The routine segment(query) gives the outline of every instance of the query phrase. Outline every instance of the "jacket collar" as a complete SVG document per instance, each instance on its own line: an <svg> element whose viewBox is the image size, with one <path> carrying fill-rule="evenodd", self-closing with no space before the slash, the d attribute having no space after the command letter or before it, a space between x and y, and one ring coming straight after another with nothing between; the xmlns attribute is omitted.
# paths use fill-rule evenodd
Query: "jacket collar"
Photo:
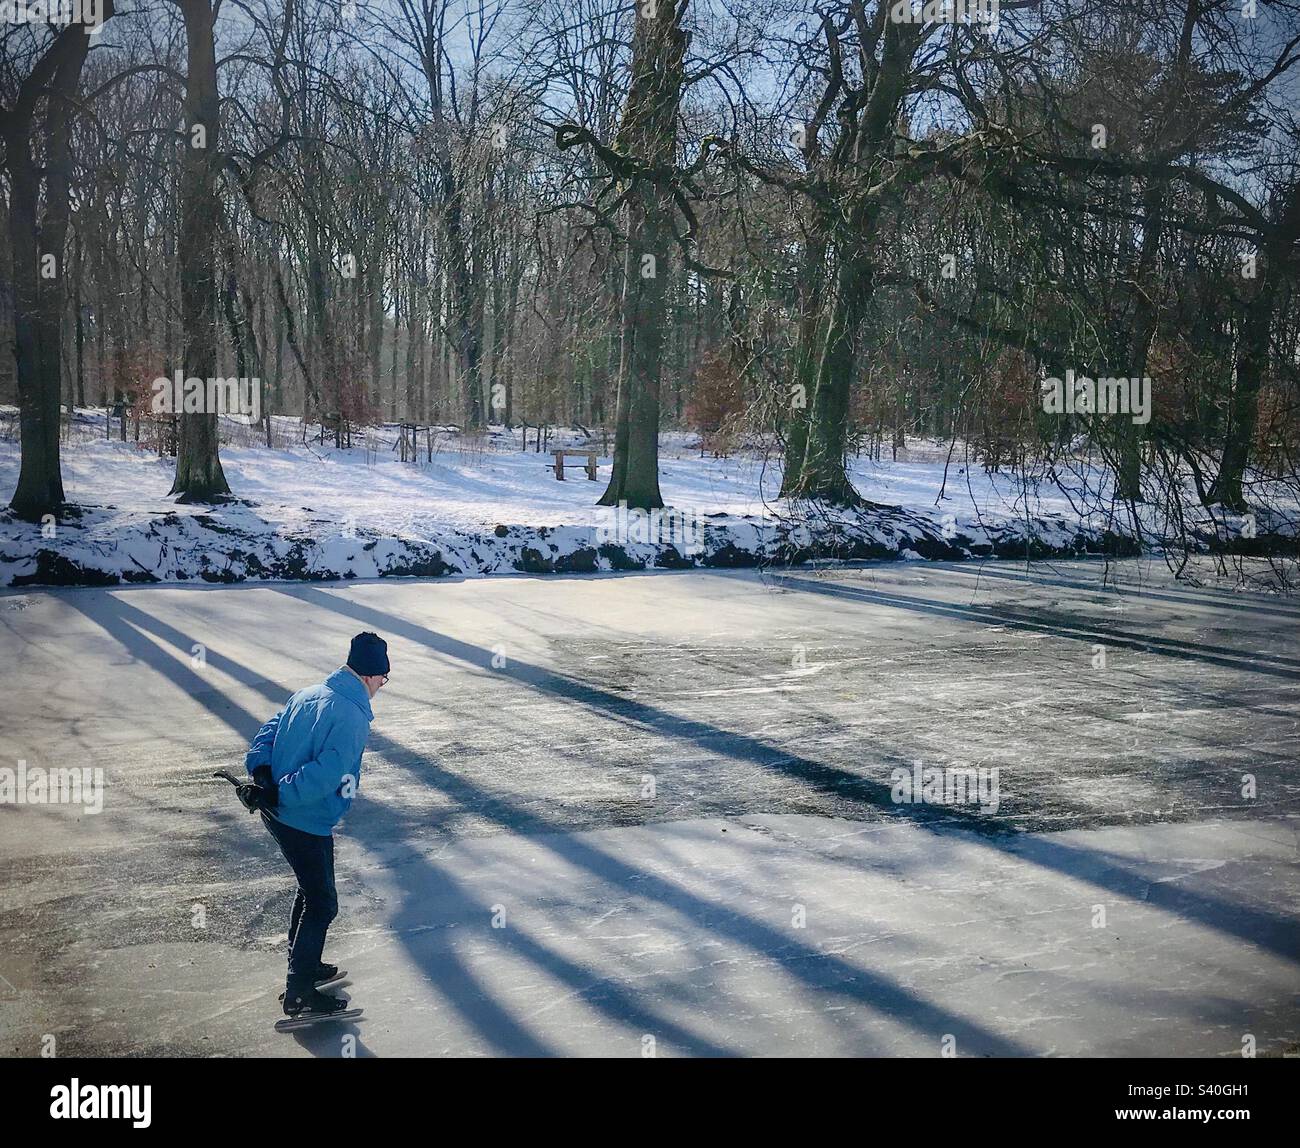
<svg viewBox="0 0 1300 1148"><path fill-rule="evenodd" d="M360 708L368 722L373 721L373 714L364 684L346 667L341 667L329 676L324 684L334 692L346 698Z"/></svg>

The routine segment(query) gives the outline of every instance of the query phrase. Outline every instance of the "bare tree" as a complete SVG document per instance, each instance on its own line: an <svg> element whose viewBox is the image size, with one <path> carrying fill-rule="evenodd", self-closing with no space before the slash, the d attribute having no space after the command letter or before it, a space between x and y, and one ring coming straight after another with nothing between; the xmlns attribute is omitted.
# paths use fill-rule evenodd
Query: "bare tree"
<svg viewBox="0 0 1300 1148"><path fill-rule="evenodd" d="M59 426L61 379L61 324L66 292L65 245L69 217L70 129L79 79L90 45L88 28L75 22L61 29L37 56L11 107L0 110L0 134L5 144L4 161L11 191L8 225L13 254L14 298L14 343L20 412L21 468L11 506L18 515L32 519L61 512L64 500L59 451ZM39 138L44 163L38 161L33 137ZM112 15L112 0L105 0L104 19ZM17 33L10 27L4 35L11 45Z"/></svg>

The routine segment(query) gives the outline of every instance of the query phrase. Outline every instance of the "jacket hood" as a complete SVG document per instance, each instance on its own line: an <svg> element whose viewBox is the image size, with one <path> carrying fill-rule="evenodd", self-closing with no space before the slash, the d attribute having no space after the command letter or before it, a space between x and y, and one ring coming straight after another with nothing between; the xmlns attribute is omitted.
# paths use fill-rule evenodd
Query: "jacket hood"
<svg viewBox="0 0 1300 1148"><path fill-rule="evenodd" d="M332 691L349 700L359 707L368 722L373 722L373 713L365 686L348 668L343 667L330 674L324 684Z"/></svg>

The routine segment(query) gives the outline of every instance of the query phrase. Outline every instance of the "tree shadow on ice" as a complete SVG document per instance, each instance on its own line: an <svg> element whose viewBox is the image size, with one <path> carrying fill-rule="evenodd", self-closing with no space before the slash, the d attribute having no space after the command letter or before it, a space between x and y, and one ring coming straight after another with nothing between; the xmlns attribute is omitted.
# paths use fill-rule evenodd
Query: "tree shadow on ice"
<svg viewBox="0 0 1300 1148"><path fill-rule="evenodd" d="M391 925L430 983L499 1054L543 1056L555 1051L498 1002L451 947L433 953L426 943L430 896L437 896L451 915L488 921L481 896L471 896L452 875L420 856L398 868L404 899ZM109 593L72 596L73 604L138 658L192 696L247 741L263 721L228 698L190 666L191 637ZM733 1051L646 1009L632 993L610 985L603 991L610 1018L640 1026L640 1031L654 1032L695 1054L726 1055ZM575 990L586 994L603 979L598 974L558 955L516 927L492 932L523 957ZM208 649L207 664L255 687L278 708L290 693L216 651ZM445 773L442 782L450 796L485 808L499 803L481 790ZM411 757L409 750L372 731L371 744L390 761ZM391 812L400 834L415 841L426 825ZM174 657L148 636L154 635L181 652ZM266 852L275 852L268 838Z"/></svg>
<svg viewBox="0 0 1300 1148"><path fill-rule="evenodd" d="M1060 572L1050 563L1040 564L1027 575L1023 564L982 562L976 563L935 562L926 564L925 568L969 577L1015 583L1027 588L1076 589L1110 601L1127 602L1138 605L1152 600L1187 607L1242 612L1261 617L1273 617L1286 620L1300 620L1300 602L1270 599L1253 600L1234 593L1225 593L1203 588L1160 588L1140 582L1117 584L1085 581ZM1044 565L1048 573L1041 572Z"/></svg>
<svg viewBox="0 0 1300 1148"><path fill-rule="evenodd" d="M1124 630L1108 623L1091 620L1077 621L1042 610L1034 612L1001 606L979 607L806 577L767 574L766 582L778 588L833 597L846 602L893 608L939 618L997 626L1090 643L1097 643L1189 661L1205 663L1242 672L1266 674L1300 682L1300 660L1282 655L1266 655L1155 636Z"/></svg>
<svg viewBox="0 0 1300 1148"><path fill-rule="evenodd" d="M1099 856L1082 846L1036 836L1031 849L1025 846L1026 838L989 824L980 814L959 807L893 803L890 786L835 766L792 756L780 746L695 719L674 715L642 701L619 696L553 670L512 659L494 675L573 701L603 716L648 728L658 734L699 744L707 743L715 752L756 764L785 776L796 776L811 787L850 798L931 830L966 830L985 847L1009 852L1097 887L1125 895L1144 880L1123 864ZM347 616L366 625L420 644L449 657L480 668L491 665L492 652L385 612L312 587L298 586L291 589L276 587L276 592ZM1296 945L1282 939L1294 928L1288 917L1208 895L1190 895L1181 906L1180 913L1215 929L1263 946L1291 959ZM585 853L588 847L567 838L576 852L575 863L598 866L605 858ZM462 777L454 780L462 793L478 788ZM908 761L908 754L898 753L899 761ZM672 889L661 889L663 896L671 896Z"/></svg>
<svg viewBox="0 0 1300 1148"><path fill-rule="evenodd" d="M798 942L785 933L691 895L665 879L650 877L587 842L580 842L556 826L554 832L542 840L561 857L611 883L656 900L769 960L775 952L783 968L808 988L836 993L896 1019L923 1034L952 1033L970 1050L988 1055L1023 1055L1028 1050L883 978ZM473 913L486 922L482 898L471 894L446 871L422 858L397 870L403 900L393 924L403 945L432 985L496 1051L507 1054L545 1055L555 1050L494 999L460 956L449 948L431 953L427 946L430 896L442 895L444 912ZM75 596L75 605L140 659L187 691L243 738L250 738L261 720L222 695L189 666L190 636L107 593ZM496 931L495 939L562 982L613 1021L653 1034L683 1051L701 1055L728 1055L735 1052L706 1034L689 1030L644 1006L638 994L620 987L599 971L567 960L517 928ZM471 801L505 829L516 830L511 803L439 768L433 778L426 762L420 774L459 800ZM208 664L245 682L251 679L247 669L210 648ZM380 735L372 735L372 744L386 757L409 758L411 753ZM254 676L250 683L278 707L288 692ZM424 826L409 820L398 831L415 838ZM180 651L170 656L149 634ZM334 599L322 594L326 604L334 609ZM376 612L384 626L389 616Z"/></svg>
<svg viewBox="0 0 1300 1148"><path fill-rule="evenodd" d="M735 914L727 906L700 899L668 881L631 868L587 840L579 840L559 828L538 841L568 861L635 895L650 897L759 954L783 953L782 965L808 988L844 994L861 1005L893 1016L923 1033L954 1032L966 1048L1005 1055L1026 1051L876 975L791 940L789 934ZM486 916L481 896L471 896L451 875L424 859L401 867L397 876L404 898L393 927L425 976L497 1051L538 1055L552 1050L497 1003L454 951L435 951L427 945L430 895L444 894L444 911ZM746 754L768 768L779 768L790 756L774 746L675 716L535 667L515 663L501 673L538 689L559 693L619 720L652 725L656 733L721 741L725 752ZM667 1024L596 971L563 959L520 930L510 928L494 937L540 968L546 969L612 1018L657 1033L692 1052L720 1055L731 1051L704 1036ZM104 594L104 609L86 613L160 673L186 680L190 639L177 629ZM414 625L393 616L310 588L290 594L483 667L492 654ZM418 767L411 752L378 734L372 741L385 758L412 762L405 767L458 800L471 802L505 829L517 831L519 820L508 799L487 793L468 780L422 760ZM204 687L199 700L247 738L261 721L228 701L220 706L209 681L198 679ZM1064 846L1034 860L1065 871L1078 870L1086 851ZM1108 887L1133 876L1114 866L1091 872L1088 879ZM821 765L823 783L863 785L862 777ZM414 839L427 827L392 810L398 832ZM210 651L209 663L244 680L248 673L242 666ZM255 687L278 706L288 693L263 678ZM141 631L153 632L181 652L181 657L171 657ZM883 792L875 803L887 808L888 787L865 783ZM1191 903L1187 915L1204 917L1206 906ZM1235 924L1239 936L1244 923L1220 920L1215 925ZM910 807L892 811L911 817ZM808 965L818 965L817 974L809 976ZM547 829L534 815L532 825Z"/></svg>

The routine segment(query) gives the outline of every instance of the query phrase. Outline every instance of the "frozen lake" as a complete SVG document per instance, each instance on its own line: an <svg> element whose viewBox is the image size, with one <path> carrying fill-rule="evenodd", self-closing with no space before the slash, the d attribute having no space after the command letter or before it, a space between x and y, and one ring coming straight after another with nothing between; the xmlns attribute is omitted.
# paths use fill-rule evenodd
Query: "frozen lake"
<svg viewBox="0 0 1300 1148"><path fill-rule="evenodd" d="M51 1033L61 1054L340 1054L482 1054L1017 1055L1239 1055L1245 1038L1274 1055L1298 1039L1300 602L1174 585L1159 565L1131 562L1108 568L1121 587L1103 586L1101 562L1039 566L905 563L830 571L754 572L25 591L0 594L0 679L5 697L3 767L102 769L104 808L0 803L0 1050L34 1056ZM210 771L239 765L249 737L292 691L327 675L359 629L375 629L389 641L393 680L379 697L358 802L337 836L340 907L325 956L349 969L363 1022L289 1037L272 1033L292 879L269 838ZM895 801L923 779L942 787L964 769L983 802Z"/></svg>

